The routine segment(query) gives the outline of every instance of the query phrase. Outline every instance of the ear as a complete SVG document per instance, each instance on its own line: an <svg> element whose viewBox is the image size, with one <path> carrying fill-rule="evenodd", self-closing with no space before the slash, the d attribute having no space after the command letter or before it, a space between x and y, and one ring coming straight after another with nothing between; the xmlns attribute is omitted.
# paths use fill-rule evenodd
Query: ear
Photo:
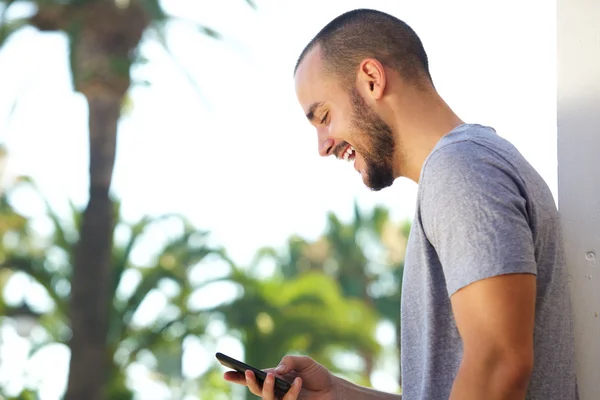
<svg viewBox="0 0 600 400"><path fill-rule="evenodd" d="M358 83L364 94L372 97L373 99L378 100L383 96L386 84L386 73L382 64L377 60L373 58L366 58L360 63L359 70Z"/></svg>

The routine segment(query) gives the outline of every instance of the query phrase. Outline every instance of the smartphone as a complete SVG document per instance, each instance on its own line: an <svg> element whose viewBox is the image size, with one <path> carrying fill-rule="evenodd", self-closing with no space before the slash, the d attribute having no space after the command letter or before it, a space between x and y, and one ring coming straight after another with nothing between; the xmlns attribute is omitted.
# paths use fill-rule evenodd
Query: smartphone
<svg viewBox="0 0 600 400"><path fill-rule="evenodd" d="M217 360L223 365L244 374L246 370L251 370L255 375L257 382L262 386L267 375L267 373L261 370L246 364L221 353L217 352L216 355ZM276 394L283 396L291 388L291 384L288 382L279 378L275 377L274 387Z"/></svg>

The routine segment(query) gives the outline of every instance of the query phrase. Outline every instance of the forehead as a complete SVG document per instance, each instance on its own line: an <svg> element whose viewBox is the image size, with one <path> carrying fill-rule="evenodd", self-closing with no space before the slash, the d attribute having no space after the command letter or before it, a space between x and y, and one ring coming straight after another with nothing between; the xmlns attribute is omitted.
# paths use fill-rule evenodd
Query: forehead
<svg viewBox="0 0 600 400"><path fill-rule="evenodd" d="M320 47L317 45L308 52L298 67L295 77L295 88L297 97L305 113L307 113L312 104L328 101L331 97L333 88L332 79L328 78L323 66Z"/></svg>

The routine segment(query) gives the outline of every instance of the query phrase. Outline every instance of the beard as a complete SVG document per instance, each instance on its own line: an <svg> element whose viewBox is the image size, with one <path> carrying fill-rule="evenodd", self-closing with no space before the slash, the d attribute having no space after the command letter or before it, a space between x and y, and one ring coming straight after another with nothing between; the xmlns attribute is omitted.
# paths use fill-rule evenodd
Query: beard
<svg viewBox="0 0 600 400"><path fill-rule="evenodd" d="M370 108L356 88L350 89L350 99L353 111L352 121L353 129L352 135L360 145L355 145L355 149L365 159L365 185L374 191L378 191L392 185L395 179L394 170L395 141L392 129L379 115Z"/></svg>

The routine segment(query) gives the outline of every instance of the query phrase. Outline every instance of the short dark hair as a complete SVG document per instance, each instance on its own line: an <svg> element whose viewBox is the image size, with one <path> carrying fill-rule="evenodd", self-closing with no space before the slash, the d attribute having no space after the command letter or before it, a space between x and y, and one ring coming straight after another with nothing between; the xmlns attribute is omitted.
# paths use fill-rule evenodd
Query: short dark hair
<svg viewBox="0 0 600 400"><path fill-rule="evenodd" d="M343 84L352 84L356 76L358 66L363 59L371 57L376 59L385 66L397 70L403 78L417 85L427 82L433 84L429 70L428 58L420 39L413 29L403 21L393 16L380 11L368 9L357 9L345 13L337 17L325 26L308 44L301 53L294 70L294 75L307 53L317 45L321 47L323 60L327 71L338 75L341 79Z"/></svg>

